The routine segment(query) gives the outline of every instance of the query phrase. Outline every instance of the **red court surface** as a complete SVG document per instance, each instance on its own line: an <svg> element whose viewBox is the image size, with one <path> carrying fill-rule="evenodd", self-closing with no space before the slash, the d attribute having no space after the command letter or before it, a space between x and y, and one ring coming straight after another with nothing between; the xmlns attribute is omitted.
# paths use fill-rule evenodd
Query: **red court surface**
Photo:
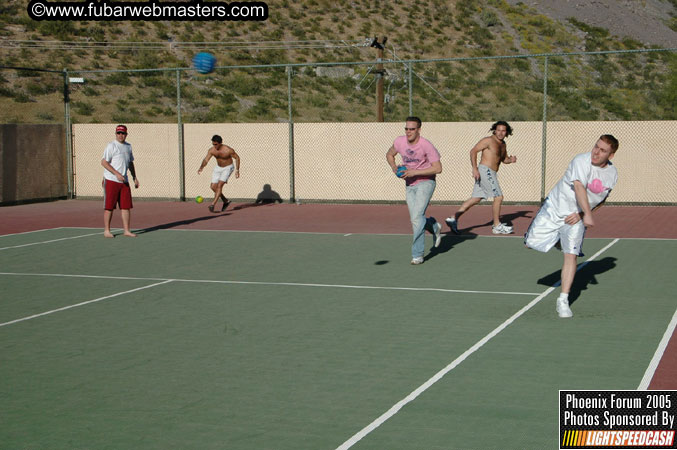
<svg viewBox="0 0 677 450"><path fill-rule="evenodd" d="M224 213L210 213L205 203L136 201L132 213L132 229L160 229L173 228L190 229L350 233L407 234L411 232L406 205L342 204L275 204L257 205L250 203L233 203ZM86 227L103 228L103 206L100 200L65 200L53 202L0 207L0 235L57 227ZM587 231L586 237L677 239L677 207L633 207L605 206L593 214L597 225ZM491 235L491 206L479 205L468 211L460 220L459 227L464 234ZM514 226L516 236L523 235L539 206L508 205L502 208L502 220ZM432 205L427 212L441 222L456 211L457 205L442 206ZM121 227L120 212L114 211L112 227ZM442 232L450 232L445 225Z"/></svg>

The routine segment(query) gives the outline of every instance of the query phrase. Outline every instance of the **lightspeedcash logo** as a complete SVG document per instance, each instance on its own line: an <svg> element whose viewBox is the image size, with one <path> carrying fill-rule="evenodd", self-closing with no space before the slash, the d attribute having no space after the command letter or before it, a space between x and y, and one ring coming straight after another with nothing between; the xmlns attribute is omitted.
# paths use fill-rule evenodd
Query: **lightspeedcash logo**
<svg viewBox="0 0 677 450"><path fill-rule="evenodd" d="M560 449L591 448L653 448L676 449L675 435L677 430L677 391L603 391L560 391Z"/></svg>
<svg viewBox="0 0 677 450"><path fill-rule="evenodd" d="M111 21L133 20L210 21L215 20L238 21L265 21L268 17L268 5L264 2L234 2L230 3L220 2L203 2L199 0L171 2L162 2L157 0L130 2L118 2L106 0L87 0L83 2L50 2L46 0L31 0L26 10L33 20L62 21L74 20Z"/></svg>

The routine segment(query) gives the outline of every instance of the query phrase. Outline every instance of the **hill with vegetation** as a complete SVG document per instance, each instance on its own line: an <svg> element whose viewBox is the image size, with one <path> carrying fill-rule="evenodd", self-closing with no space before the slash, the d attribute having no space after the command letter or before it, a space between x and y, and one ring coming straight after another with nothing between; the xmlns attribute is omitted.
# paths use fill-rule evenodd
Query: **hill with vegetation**
<svg viewBox="0 0 677 450"><path fill-rule="evenodd" d="M268 0L269 18L264 22L80 21L32 21L26 13L27 0L5 0L0 7L0 66L36 68L68 72L85 79L84 84L72 85L70 100L72 120L77 123L140 122L176 123L179 100L183 122L269 122L289 120L286 67L227 68L203 76L192 70L153 72L104 72L129 69L188 68L195 53L206 50L216 55L218 67L287 64L306 64L292 68L292 106L294 122L341 121L375 121L377 52L371 45L374 36L388 37L384 52L385 121L400 121L409 111L409 71L403 60L453 59L449 61L412 63L413 111L427 121L538 120L542 118L544 74L548 75L548 117L553 120L675 120L677 116L677 52L648 52L584 55L579 52L627 51L648 48L646 41L626 36L619 37L583 17L554 18L543 13L545 2L539 8L520 2L501 0L340 0ZM63 74L3 68L0 72L0 123L63 123ZM652 0L669 13L659 20L668 30L677 31L677 0ZM524 58L525 55L559 53L548 58ZM315 65L319 63L343 63L332 67ZM180 99L176 90L177 75L180 79ZM103 71L78 74L80 70Z"/></svg>

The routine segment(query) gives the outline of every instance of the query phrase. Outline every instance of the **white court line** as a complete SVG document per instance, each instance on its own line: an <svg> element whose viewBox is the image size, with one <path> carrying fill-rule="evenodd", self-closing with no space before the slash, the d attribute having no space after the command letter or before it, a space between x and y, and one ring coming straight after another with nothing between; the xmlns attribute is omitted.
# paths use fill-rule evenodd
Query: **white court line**
<svg viewBox="0 0 677 450"><path fill-rule="evenodd" d="M227 280L214 280L182 279L174 278L170 279L160 278L130 277L94 275L64 274L42 273L26 273L0 272L0 275L15 276L33 276L83 278L109 279L128 280L157 281L168 281L192 283L240 284L247 285L291 286L306 287L316 287L333 288L356 289L395 290L415 291L419 292L424 291L451 293L487 294L500 295L518 295L529 296L538 295L537 293L492 291L463 290L417 287L399 287L377 286L304 283L282 282L249 281Z"/></svg>
<svg viewBox="0 0 677 450"><path fill-rule="evenodd" d="M65 227L57 227L53 228L50 228L37 230L22 232L16 233L12 233L1 235L0 234L0 238L4 237L21 235L26 234L41 232L48 231L63 229Z"/></svg>
<svg viewBox="0 0 677 450"><path fill-rule="evenodd" d="M555 290L555 285L547 289L528 304L488 334L444 368L392 407L337 448L337 450L346 450L350 448L363 438L397 413L403 407L414 400L421 394L452 370L459 365L473 353L477 351L490 340L502 331L553 291ZM586 262L593 260L617 242L619 241L616 239L587 260Z"/></svg>
<svg viewBox="0 0 677 450"><path fill-rule="evenodd" d="M355 233L335 232L309 232L299 231L267 230L236 230L192 229L168 228L157 231L180 232L243 233L290 234L327 235L335 235L348 236L352 235L367 236L407 236L411 237L411 233ZM473 239L477 238L498 239L524 239L524 235L455 235L447 232L447 235L460 239ZM602 237L586 237L585 241L596 240L607 240L612 239L633 240L677 241L677 239L667 238L624 238ZM66 229L98 229L91 227L59 227ZM143 228L135 228L131 231L138 232L143 231Z"/></svg>
<svg viewBox="0 0 677 450"><path fill-rule="evenodd" d="M62 311L97 302L130 293L157 286L171 282L173 280L167 280L161 282L122 292L99 298L60 308L52 310L18 319L3 323L0 323L0 327L16 323L51 314Z"/></svg>
<svg viewBox="0 0 677 450"><path fill-rule="evenodd" d="M0 251L10 249L26 247L30 246L43 244L61 241L68 240L97 235L102 235L103 231L99 231L101 232L69 237L56 239L44 241L36 242L25 244L13 246L4 247L0 248Z"/></svg>
<svg viewBox="0 0 677 450"><path fill-rule="evenodd" d="M647 390L663 355L670 339L674 332L677 325L677 310L676 310L665 332L643 377L637 389L638 390Z"/></svg>
<svg viewBox="0 0 677 450"><path fill-rule="evenodd" d="M206 282L213 283L239 284L260 285L292 286L313 287L339 288L354 289L398 290L422 292L420 291L426 291L452 293L490 294L509 295L523 295L527 296L538 295L534 293L514 292L490 291L466 290L443 289L439 288L411 287L398 287L376 286L354 285L341 285L327 284L305 283L275 282L233 281L207 280L183 280L175 279L175 281L193 282L202 283Z"/></svg>

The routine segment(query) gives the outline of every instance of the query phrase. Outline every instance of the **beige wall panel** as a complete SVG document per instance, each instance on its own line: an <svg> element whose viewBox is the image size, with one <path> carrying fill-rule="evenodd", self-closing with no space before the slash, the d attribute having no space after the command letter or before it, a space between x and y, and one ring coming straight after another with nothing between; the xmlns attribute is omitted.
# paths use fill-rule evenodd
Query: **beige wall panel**
<svg viewBox="0 0 677 450"><path fill-rule="evenodd" d="M308 123L295 125L295 159L297 172L296 183L297 197L311 199L404 201L404 182L393 175L385 161L385 154L396 137L404 134L404 122L398 123ZM444 172L438 176L438 182L433 201L462 201L470 196L473 186L469 152L480 139L489 135L490 123L431 123L423 123L422 135L433 143L440 153ZM514 165L504 165L500 171L500 181L506 200L517 201L538 201L540 197L541 124L537 122L510 124L518 131L506 140L509 152L518 156L518 163Z"/></svg>
<svg viewBox="0 0 677 450"><path fill-rule="evenodd" d="M464 201L471 196L474 183L470 159L470 150L483 138L491 135L491 122L457 122L453 123L424 123L421 134L431 140L441 153L443 172L438 178L437 190L432 200L449 201ZM517 164L501 165L499 169L499 182L506 201L540 201L541 122L510 122L515 132L506 139L508 154L517 156Z"/></svg>
<svg viewBox="0 0 677 450"><path fill-rule="evenodd" d="M309 200L404 201L404 183L393 175L385 161L385 154L396 137L405 134L403 121L391 123L303 123L294 125L296 181L296 197ZM619 183L610 198L611 202L677 202L677 188L671 174L675 161L674 150L669 140L663 137L677 133L677 121L655 121L651 122L548 122L547 133L546 195L563 174L572 158L577 154L590 151L600 134L613 133L620 141L619 151L614 160L620 173ZM225 195L232 198L256 199L267 184L285 200L291 197L289 182L289 144L288 123L264 124L186 124L184 128L186 197L213 197L209 185L214 161L198 176L196 172L210 145L212 134L219 134L242 158L241 179L232 177L225 189ZM129 128L141 187L132 194L136 197L180 198L177 125L168 124L131 124ZM489 135L490 122L462 123L423 123L422 134L440 150L443 167L432 201L461 202L471 195L473 183L468 152L482 138ZM501 166L499 177L505 200L513 202L539 202L541 193L541 158L542 122L513 122L514 135L507 138L508 153L518 156L517 164ZM102 171L100 161L104 148L114 137L114 124L74 124L74 147L77 196L101 196Z"/></svg>
<svg viewBox="0 0 677 450"><path fill-rule="evenodd" d="M301 199L368 200L386 201L403 200L403 182L394 175L386 163L385 155L398 133L397 129L403 130L404 124L390 123L303 123L294 125L295 147L296 187L296 197Z"/></svg>
<svg viewBox="0 0 677 450"><path fill-rule="evenodd" d="M616 164L619 175L618 184L609 198L609 202L677 202L677 187L672 172L676 162L675 147L671 140L666 138L677 132L677 121L648 121L644 122L548 122L547 138L546 194L563 175L572 158L577 154L590 151L601 134L613 134L619 141L619 149L612 162Z"/></svg>
<svg viewBox="0 0 677 450"><path fill-rule="evenodd" d="M224 195L229 198L248 198L255 199L264 189L264 185L270 185L270 189L278 193L283 200L288 200L290 196L289 181L289 125L285 123L264 123L260 124L184 124L184 131L186 178L186 198L193 198L200 195L206 198L213 198L213 193L209 187L213 168L217 162L212 158L200 176L196 173L211 144L212 135L220 135L223 139L223 143L233 148L241 158L241 176L237 180L233 174L224 188Z"/></svg>
<svg viewBox="0 0 677 450"><path fill-rule="evenodd" d="M128 141L131 145L135 160L134 163L140 184L139 188L132 191L133 198L179 198L180 194L178 152L178 127L174 124L126 124L128 128ZM115 139L115 124L74 124L73 135L75 162L75 176L76 194L81 197L102 196L101 182L103 177L103 168L100 162L107 144Z"/></svg>

